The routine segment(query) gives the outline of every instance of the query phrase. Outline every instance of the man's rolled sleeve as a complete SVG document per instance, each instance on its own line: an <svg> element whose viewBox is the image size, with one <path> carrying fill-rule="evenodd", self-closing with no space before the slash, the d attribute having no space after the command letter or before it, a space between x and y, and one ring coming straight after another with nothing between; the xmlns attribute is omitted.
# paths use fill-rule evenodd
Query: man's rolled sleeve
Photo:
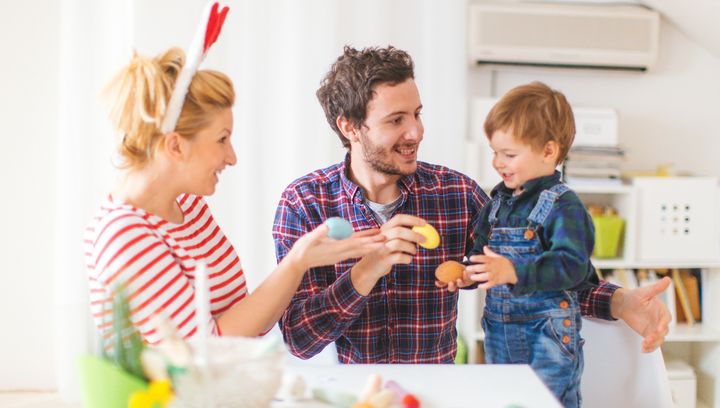
<svg viewBox="0 0 720 408"><path fill-rule="evenodd" d="M593 288L591 288L578 292L578 296L582 315L584 316L597 318L605 320L616 320L611 313L611 304L612 296L619 287L606 281L600 281L600 286Z"/></svg>

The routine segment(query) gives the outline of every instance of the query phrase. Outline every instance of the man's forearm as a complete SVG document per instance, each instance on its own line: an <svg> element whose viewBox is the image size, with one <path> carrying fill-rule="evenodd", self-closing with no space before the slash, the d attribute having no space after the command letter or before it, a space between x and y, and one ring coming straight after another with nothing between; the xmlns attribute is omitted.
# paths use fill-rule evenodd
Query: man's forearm
<svg viewBox="0 0 720 408"><path fill-rule="evenodd" d="M626 290L619 286L614 292L611 299L610 312L612 318L617 319L622 319L622 312L624 304L625 294Z"/></svg>
<svg viewBox="0 0 720 408"><path fill-rule="evenodd" d="M341 337L347 328L353 324L364 308L367 298L359 294L353 287L349 271L339 277L334 283L315 295L302 299L297 299L292 302L282 319L280 327L285 341L290 351L295 355L301 358L309 358L319 353L326 346Z"/></svg>
<svg viewBox="0 0 720 408"><path fill-rule="evenodd" d="M354 265L350 272L350 275L353 288L362 296L368 296L377 283L379 279L372 269L366 267L365 262L362 260L355 265Z"/></svg>

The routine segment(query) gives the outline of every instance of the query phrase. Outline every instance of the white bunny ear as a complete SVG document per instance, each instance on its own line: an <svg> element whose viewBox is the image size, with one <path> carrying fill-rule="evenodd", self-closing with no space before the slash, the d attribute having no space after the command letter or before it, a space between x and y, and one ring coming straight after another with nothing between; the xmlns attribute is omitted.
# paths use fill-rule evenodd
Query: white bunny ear
<svg viewBox="0 0 720 408"><path fill-rule="evenodd" d="M179 74L169 101L166 113L162 123L161 130L162 133L167 133L175 130L190 83L212 44L217 40L230 7L225 6L220 10L218 1L211 1L206 6L203 12L203 15L192 42L186 54L187 59Z"/></svg>

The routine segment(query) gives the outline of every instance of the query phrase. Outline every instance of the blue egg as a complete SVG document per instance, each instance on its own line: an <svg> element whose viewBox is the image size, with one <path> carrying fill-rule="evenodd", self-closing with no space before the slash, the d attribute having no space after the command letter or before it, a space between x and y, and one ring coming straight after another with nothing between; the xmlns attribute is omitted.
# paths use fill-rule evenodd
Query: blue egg
<svg viewBox="0 0 720 408"><path fill-rule="evenodd" d="M324 222L328 227L328 231L327 235L331 238L339 240L345 239L349 237L354 231L352 226L350 222L343 218L337 217L331 217Z"/></svg>

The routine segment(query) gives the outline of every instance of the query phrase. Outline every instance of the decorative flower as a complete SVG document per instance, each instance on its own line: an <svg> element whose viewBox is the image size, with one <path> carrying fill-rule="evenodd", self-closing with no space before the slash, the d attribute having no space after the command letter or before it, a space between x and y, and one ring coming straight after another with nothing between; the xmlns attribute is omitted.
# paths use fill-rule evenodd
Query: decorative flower
<svg viewBox="0 0 720 408"><path fill-rule="evenodd" d="M147 391L139 391L132 394L129 401L129 408L166 408L174 396L172 392L171 384L169 380L155 380L150 383Z"/></svg>

